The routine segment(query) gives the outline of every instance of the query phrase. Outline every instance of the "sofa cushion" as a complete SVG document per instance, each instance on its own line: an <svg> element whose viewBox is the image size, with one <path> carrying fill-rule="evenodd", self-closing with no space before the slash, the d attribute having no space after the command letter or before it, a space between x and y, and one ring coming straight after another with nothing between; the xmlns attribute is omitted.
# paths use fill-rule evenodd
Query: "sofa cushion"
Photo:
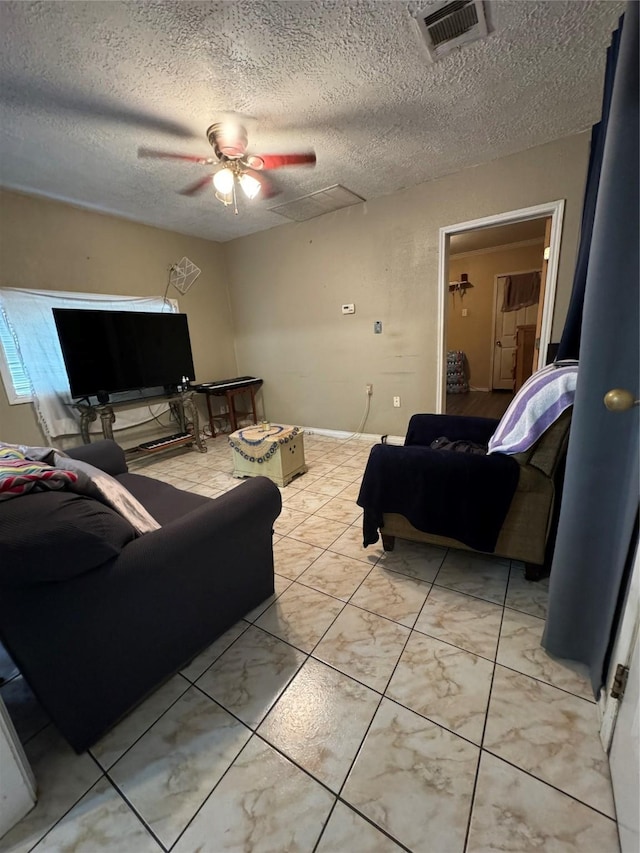
<svg viewBox="0 0 640 853"><path fill-rule="evenodd" d="M206 504L211 502L211 498L178 489L167 483L139 474L126 473L118 476L117 480L143 505L160 524L164 525Z"/></svg>
<svg viewBox="0 0 640 853"><path fill-rule="evenodd" d="M67 492L31 493L14 500L0 503L0 584L21 585L47 581L62 581L93 569L118 555L124 546L135 537L135 530L123 517L95 499Z"/></svg>

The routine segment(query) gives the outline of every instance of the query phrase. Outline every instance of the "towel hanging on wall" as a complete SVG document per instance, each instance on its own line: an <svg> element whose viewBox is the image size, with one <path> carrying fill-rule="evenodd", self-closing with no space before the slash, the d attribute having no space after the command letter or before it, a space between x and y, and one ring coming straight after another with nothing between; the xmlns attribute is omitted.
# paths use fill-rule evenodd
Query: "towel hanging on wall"
<svg viewBox="0 0 640 853"><path fill-rule="evenodd" d="M506 276L503 303L501 310L503 312L509 312L514 311L536 304L540 299L541 276L539 270L535 272Z"/></svg>

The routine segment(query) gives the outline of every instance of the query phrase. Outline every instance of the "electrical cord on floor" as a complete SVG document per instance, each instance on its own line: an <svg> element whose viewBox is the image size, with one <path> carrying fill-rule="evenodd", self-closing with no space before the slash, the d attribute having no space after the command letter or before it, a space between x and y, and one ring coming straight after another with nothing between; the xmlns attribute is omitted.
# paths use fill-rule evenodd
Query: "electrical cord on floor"
<svg viewBox="0 0 640 853"><path fill-rule="evenodd" d="M354 432L343 440L349 440L362 433L370 412L371 395L367 393L366 400L365 409L361 420L355 432Z"/></svg>

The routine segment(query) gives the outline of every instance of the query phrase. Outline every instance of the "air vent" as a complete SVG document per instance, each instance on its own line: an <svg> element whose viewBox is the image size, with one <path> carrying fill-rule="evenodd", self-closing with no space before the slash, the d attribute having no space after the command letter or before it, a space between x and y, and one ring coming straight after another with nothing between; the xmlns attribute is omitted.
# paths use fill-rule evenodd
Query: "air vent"
<svg viewBox="0 0 640 853"><path fill-rule="evenodd" d="M482 0L454 0L454 2L441 2L433 4L417 13L416 19L432 60L437 61L454 50L486 36L488 29Z"/></svg>
<svg viewBox="0 0 640 853"><path fill-rule="evenodd" d="M361 203L365 200L341 185L335 185L270 208L271 211L294 221L304 221L335 210Z"/></svg>

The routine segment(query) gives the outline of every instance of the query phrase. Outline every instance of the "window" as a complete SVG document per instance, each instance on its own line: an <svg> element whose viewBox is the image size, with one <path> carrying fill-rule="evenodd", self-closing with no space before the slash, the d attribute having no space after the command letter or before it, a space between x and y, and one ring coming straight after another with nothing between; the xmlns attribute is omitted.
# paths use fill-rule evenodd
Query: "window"
<svg viewBox="0 0 640 853"><path fill-rule="evenodd" d="M15 340L9 328L4 314L0 310L0 372L6 391L8 399L10 404L32 402L30 382L25 372Z"/></svg>

